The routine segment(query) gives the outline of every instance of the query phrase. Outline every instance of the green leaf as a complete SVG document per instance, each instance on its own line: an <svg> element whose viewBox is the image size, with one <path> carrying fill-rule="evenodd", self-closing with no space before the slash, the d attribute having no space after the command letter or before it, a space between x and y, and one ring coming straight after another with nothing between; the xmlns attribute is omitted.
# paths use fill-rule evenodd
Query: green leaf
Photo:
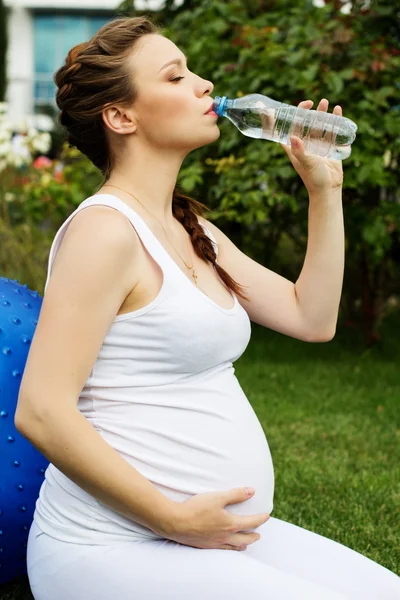
<svg viewBox="0 0 400 600"><path fill-rule="evenodd" d="M325 74L325 80L328 90L337 97L342 92L344 85L343 79L341 78L339 74L333 71L329 71L329 72Z"/></svg>
<svg viewBox="0 0 400 600"><path fill-rule="evenodd" d="M379 215L373 222L365 225L362 231L362 239L366 242L372 246L383 246L388 238L388 231L386 226L382 219Z"/></svg>

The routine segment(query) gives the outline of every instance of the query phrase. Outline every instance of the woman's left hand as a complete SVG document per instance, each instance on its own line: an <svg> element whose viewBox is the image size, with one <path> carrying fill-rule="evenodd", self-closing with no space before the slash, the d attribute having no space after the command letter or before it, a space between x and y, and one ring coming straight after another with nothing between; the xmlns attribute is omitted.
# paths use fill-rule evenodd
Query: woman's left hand
<svg viewBox="0 0 400 600"><path fill-rule="evenodd" d="M342 185L343 181L343 177L342 160L330 159L313 154L306 153L303 141L297 136L291 135L291 145L280 144L285 151L294 167L305 185L309 193L319 193L329 191ZM329 101L322 98L316 110L327 112ZM314 101L308 100L300 103L299 107L311 109ZM334 107L333 114L342 115L342 108L338 105ZM297 141L297 147L293 144Z"/></svg>

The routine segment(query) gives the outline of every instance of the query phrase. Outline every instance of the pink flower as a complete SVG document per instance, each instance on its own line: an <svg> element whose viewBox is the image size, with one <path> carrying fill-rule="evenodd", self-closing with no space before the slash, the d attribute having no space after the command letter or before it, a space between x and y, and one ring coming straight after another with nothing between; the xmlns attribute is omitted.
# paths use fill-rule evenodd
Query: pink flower
<svg viewBox="0 0 400 600"><path fill-rule="evenodd" d="M40 156L35 159L33 163L33 167L36 169L46 168L51 166L53 161L48 158L49 157L44 156Z"/></svg>

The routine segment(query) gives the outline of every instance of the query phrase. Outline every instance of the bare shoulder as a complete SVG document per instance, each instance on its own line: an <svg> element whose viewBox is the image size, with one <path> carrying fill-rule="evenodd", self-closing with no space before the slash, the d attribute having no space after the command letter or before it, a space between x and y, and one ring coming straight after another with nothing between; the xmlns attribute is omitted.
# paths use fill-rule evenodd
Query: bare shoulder
<svg viewBox="0 0 400 600"><path fill-rule="evenodd" d="M132 286L131 280L136 271L135 236L128 220L114 209L102 206L90 206L77 212L73 217L57 252L51 271L21 384L18 406L18 423L25 423L28 427L31 414L49 414L54 409L56 399L57 411L64 405L76 407L79 395L96 361L105 338L120 308Z"/></svg>
<svg viewBox="0 0 400 600"><path fill-rule="evenodd" d="M81 209L73 218L66 232L76 232L86 230L90 236L97 231L99 235L112 236L124 235L124 240L131 240L134 244L138 237L135 230L129 220L122 212L107 205L90 205Z"/></svg>
<svg viewBox="0 0 400 600"><path fill-rule="evenodd" d="M123 287L129 293L136 284L139 273L140 241L139 236L127 217L120 211L106 205L91 205L79 211L72 219L66 231L59 249L56 255L52 272L57 271L57 262L76 261L81 256L95 255L102 265L112 260L118 264L124 274ZM136 265L136 269L131 268L132 262Z"/></svg>

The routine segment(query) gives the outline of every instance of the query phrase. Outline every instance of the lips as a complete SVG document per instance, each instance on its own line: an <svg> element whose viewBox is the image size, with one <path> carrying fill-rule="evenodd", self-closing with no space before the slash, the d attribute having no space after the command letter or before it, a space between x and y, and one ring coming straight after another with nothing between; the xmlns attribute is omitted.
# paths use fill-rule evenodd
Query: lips
<svg viewBox="0 0 400 600"><path fill-rule="evenodd" d="M204 114L207 114L213 111L214 102L212 102L209 108Z"/></svg>

